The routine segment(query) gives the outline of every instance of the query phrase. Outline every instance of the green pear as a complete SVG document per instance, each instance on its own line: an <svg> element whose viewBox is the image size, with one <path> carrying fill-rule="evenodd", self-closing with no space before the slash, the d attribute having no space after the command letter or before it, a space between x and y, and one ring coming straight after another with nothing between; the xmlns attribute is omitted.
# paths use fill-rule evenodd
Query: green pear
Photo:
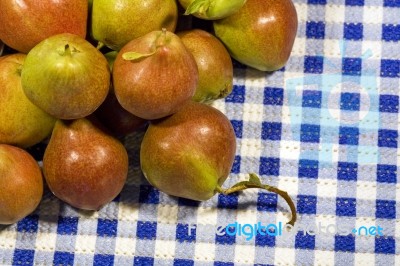
<svg viewBox="0 0 400 266"><path fill-rule="evenodd" d="M21 71L23 67L26 55L22 54L13 54L1 57L0 58L0 143L9 144L25 148L35 145L47 137L51 132L55 123L56 119L51 116L35 105L26 97L22 88L21 81Z"/></svg>
<svg viewBox="0 0 400 266"><path fill-rule="evenodd" d="M127 152L123 145L116 139L112 137L99 128L95 123L85 118L71 121L58 120L55 126L43 158L43 168L44 176L49 187L55 196L77 208L88 210L98 210L103 206L113 200L121 191L127 178L128 168L128 157Z"/></svg>
<svg viewBox="0 0 400 266"><path fill-rule="evenodd" d="M187 15L191 14L201 19L210 20L215 20L224 18L230 16L238 11L244 4L247 0L179 0L179 2L186 11L185 14Z"/></svg>
<svg viewBox="0 0 400 266"><path fill-rule="evenodd" d="M236 13L226 18L214 22L215 35L225 44L232 57L241 63L262 71L274 71L283 67L286 63L290 55L293 46L297 31L298 23L296 10L292 0L247 0L244 6Z"/></svg>
<svg viewBox="0 0 400 266"><path fill-rule="evenodd" d="M205 31L197 29L177 33L181 40L195 58L199 73L199 78L195 94L193 100L200 102L208 102L225 97L231 93L233 86L233 67L231 58L228 52L222 43L213 35Z"/></svg>
<svg viewBox="0 0 400 266"><path fill-rule="evenodd" d="M95 39L114 50L120 50L126 44L133 39L137 38L150 32L164 28L173 32L177 24L178 13L177 12L177 5L175 0L149 0L145 1L137 0L94 0L92 11L92 34Z"/></svg>
<svg viewBox="0 0 400 266"><path fill-rule="evenodd" d="M173 115L163 119L151 122L146 132L141 145L140 158L141 168L145 177L153 186L170 195L196 200L206 200L212 197L229 175L234 160L236 149L236 142L234 130L230 122L222 112L208 105L195 102L189 102Z"/></svg>
<svg viewBox="0 0 400 266"><path fill-rule="evenodd" d="M32 156L27 152L20 148L5 144L0 144L0 224L12 224L22 219L34 211L40 203L43 193L43 180L42 173L39 166Z"/></svg>
<svg viewBox="0 0 400 266"><path fill-rule="evenodd" d="M27 55L22 72L22 86L27 97L36 105L48 113L59 119L76 119L88 116L96 110L105 99L109 91L110 83L110 72L107 60L97 49L84 39L76 35L65 33L50 37L41 42L32 49Z"/></svg>

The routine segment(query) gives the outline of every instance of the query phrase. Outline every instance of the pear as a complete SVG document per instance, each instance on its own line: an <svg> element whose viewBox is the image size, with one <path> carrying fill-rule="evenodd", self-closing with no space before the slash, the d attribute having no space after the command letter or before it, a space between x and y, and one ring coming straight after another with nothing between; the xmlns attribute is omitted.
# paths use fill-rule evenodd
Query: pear
<svg viewBox="0 0 400 266"><path fill-rule="evenodd" d="M161 31L154 31L131 41L122 48L119 52L113 66L112 79L114 90L117 98L122 107L131 113L141 118L148 120L158 119L172 114L176 112L187 102L192 98L195 92L198 80L198 71L196 62L193 56L188 50L177 35L164 29Z"/></svg>
<svg viewBox="0 0 400 266"><path fill-rule="evenodd" d="M181 39L184 44L192 54L196 61L199 73L199 78L197 88L193 100L200 102L210 102L217 99L224 98L231 93L233 86L233 67L231 58L228 52L222 43L213 35L203 30L195 29L193 30L178 32L177 34Z"/></svg>
<svg viewBox="0 0 400 266"><path fill-rule="evenodd" d="M210 20L215 20L224 18L230 16L238 11L244 4L247 0L179 0L179 2L186 11L185 14L187 15L191 14L201 19Z"/></svg>
<svg viewBox="0 0 400 266"><path fill-rule="evenodd" d="M127 152L123 145L116 139L112 137L99 128L95 123L85 118L69 121L58 120L55 126L43 158L43 166L44 176L50 189L54 195L74 207L87 210L98 210L103 206L114 199L121 191L127 178L128 168L128 157Z"/></svg>
<svg viewBox="0 0 400 266"><path fill-rule="evenodd" d="M65 33L50 37L41 42L32 49L27 55L22 72L22 86L27 97L36 105L53 116L60 119L76 119L85 117L93 113L105 99L108 93L110 85L110 72L107 60L97 49L84 39L76 35Z"/></svg>
<svg viewBox="0 0 400 266"><path fill-rule="evenodd" d="M43 193L43 180L42 173L39 166L32 156L27 152L20 148L5 144L0 144L0 220L0 224L12 224L22 219L34 211L40 203Z"/></svg>
<svg viewBox="0 0 400 266"><path fill-rule="evenodd" d="M178 15L177 10L177 5L175 0L149 0L145 1L137 0L94 0L92 11L92 34L95 39L103 43L110 48L114 50L119 50L127 43L133 39L140 37L152 31L159 30L163 28L173 32L176 28Z"/></svg>
<svg viewBox="0 0 400 266"><path fill-rule="evenodd" d="M206 200L210 198L217 192L217 188L225 181L229 174L234 160L236 149L236 142L234 130L230 122L223 113L211 106L195 102L189 102L173 115L163 119L152 121L147 130L141 144L140 157L141 168L146 179L154 186L167 194L194 200Z"/></svg>
<svg viewBox="0 0 400 266"><path fill-rule="evenodd" d="M241 63L262 71L274 71L283 67L286 63L290 55L296 35L298 26L297 13L294 5L291 0L247 0L244 6L236 13L231 16L213 22L215 34L226 46L232 57Z"/></svg>
<svg viewBox="0 0 400 266"><path fill-rule="evenodd" d="M32 103L25 95L21 83L21 71L23 67L26 55L18 54L7 55L0 58L0 143L13 145L25 148L32 146L40 142L48 136L51 132L55 123L56 119Z"/></svg>

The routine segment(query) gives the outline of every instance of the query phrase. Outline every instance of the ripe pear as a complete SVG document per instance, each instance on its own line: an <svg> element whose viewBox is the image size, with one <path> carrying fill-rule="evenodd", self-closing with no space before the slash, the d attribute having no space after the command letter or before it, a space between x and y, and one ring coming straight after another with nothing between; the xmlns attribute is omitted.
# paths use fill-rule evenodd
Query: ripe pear
<svg viewBox="0 0 400 266"><path fill-rule="evenodd" d="M196 61L199 73L199 78L197 88L193 100L200 102L208 102L225 97L231 93L233 86L233 67L231 58L228 52L222 43L215 37L211 34L203 30L196 29L177 33L184 44L192 54Z"/></svg>
<svg viewBox="0 0 400 266"><path fill-rule="evenodd" d="M164 29L161 31L154 31L132 41L125 45L118 54L113 66L112 79L114 90L117 98L122 107L131 113L146 120L158 119L172 114L176 112L187 102L192 98L195 92L198 80L198 71L196 61L177 35Z"/></svg>
<svg viewBox="0 0 400 266"><path fill-rule="evenodd" d="M0 143L13 145L25 148L32 146L40 142L48 136L51 132L55 123L56 119L42 110L31 102L24 93L21 83L21 71L23 67L26 55L18 54L7 55L0 58Z"/></svg>
<svg viewBox="0 0 400 266"><path fill-rule="evenodd" d="M206 200L212 197L229 175L235 157L236 145L235 133L229 120L222 112L206 104L194 102L188 102L176 113L163 119L152 121L146 132L141 145L140 158L141 168L146 179L154 186L167 194L194 200Z"/></svg>
<svg viewBox="0 0 400 266"><path fill-rule="evenodd" d="M0 144L0 224L12 224L22 219L34 211L40 203L43 193L43 180L42 173L39 166L32 156L27 152L20 148L5 144Z"/></svg>
<svg viewBox="0 0 400 266"><path fill-rule="evenodd" d="M88 4L87 0L30 0L17 1L3 0L0 3L1 16L0 14L0 39L9 46L23 53L27 53L36 45L43 40L51 36L67 32L78 35L85 39L86 33L88 10Z"/></svg>
<svg viewBox="0 0 400 266"><path fill-rule="evenodd" d="M292 0L247 0L244 6L236 13L231 16L213 22L215 34L226 46L232 57L241 63L262 71L273 71L282 68L286 63L290 55L293 46L297 31L298 23L296 10Z"/></svg>
<svg viewBox="0 0 400 266"><path fill-rule="evenodd" d="M159 30L163 28L173 32L177 24L178 13L177 12L177 5L175 0L149 0L145 1L137 0L94 0L92 11L92 34L95 39L103 43L110 48L114 50L120 50L126 44L133 39L140 37L152 31Z"/></svg>
<svg viewBox="0 0 400 266"><path fill-rule="evenodd" d="M41 42L32 49L27 55L22 72L22 86L27 97L36 105L48 113L59 119L76 119L88 116L96 110L105 99L108 93L110 85L110 72L107 60L97 49L84 39L76 35L65 33L50 37Z"/></svg>
<svg viewBox="0 0 400 266"><path fill-rule="evenodd" d="M43 169L45 178L50 189L54 195L74 207L87 210L98 210L104 205L113 200L121 191L127 178L128 168L128 157L127 152L123 145L116 139L107 134L102 130L98 128L96 124L85 118L71 121L58 120L55 126L43 158Z"/></svg>

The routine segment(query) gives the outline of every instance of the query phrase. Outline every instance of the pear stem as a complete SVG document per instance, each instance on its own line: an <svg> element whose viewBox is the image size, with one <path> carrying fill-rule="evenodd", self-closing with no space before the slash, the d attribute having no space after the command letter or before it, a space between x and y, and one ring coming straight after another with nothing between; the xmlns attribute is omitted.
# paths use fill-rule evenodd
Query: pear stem
<svg viewBox="0 0 400 266"><path fill-rule="evenodd" d="M297 218L296 208L293 202L293 201L286 191L283 191L275 187L263 184L262 185L259 178L255 173L251 173L250 175L250 179L247 181L243 181L238 183L227 189L223 189L222 187L218 186L217 185L216 192L226 195L237 192L242 191L246 189L253 188L257 188L266 190L277 194L283 198L284 198L288 205L289 205L292 215L291 220L287 223L289 224L293 226L294 226L295 222L296 222Z"/></svg>
<svg viewBox="0 0 400 266"><path fill-rule="evenodd" d="M65 45L65 46L58 50L58 53L62 56L72 56L74 52L75 53L79 52L80 51L73 47L72 47L68 44Z"/></svg>
<svg viewBox="0 0 400 266"><path fill-rule="evenodd" d="M103 42L98 42L96 49L98 50L102 49L105 45Z"/></svg>

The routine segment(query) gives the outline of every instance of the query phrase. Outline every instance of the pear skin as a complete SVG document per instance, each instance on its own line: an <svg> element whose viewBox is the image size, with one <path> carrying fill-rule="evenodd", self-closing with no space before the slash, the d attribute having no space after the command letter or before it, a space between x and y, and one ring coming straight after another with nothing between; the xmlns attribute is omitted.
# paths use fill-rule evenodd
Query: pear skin
<svg viewBox="0 0 400 266"><path fill-rule="evenodd" d="M113 200L121 191L127 178L128 168L128 156L125 147L116 139L107 134L86 118L82 118L74 121L66 121L58 120L55 126L50 140L45 152L43 160L43 170L46 181L50 189L54 195L74 207L87 210L98 210L104 205Z"/></svg>
<svg viewBox="0 0 400 266"><path fill-rule="evenodd" d="M172 116L152 122L146 132L141 145L140 158L141 168L145 177L153 186L170 195L200 201L210 199L216 192L217 186L221 186L228 176L234 161L236 146L236 140L233 128L227 117L220 111L208 105L195 102L189 102Z"/></svg>
<svg viewBox="0 0 400 266"><path fill-rule="evenodd" d="M247 0L244 6L236 13L224 19L218 20L213 23L216 36L224 43L233 58L242 63L249 66L262 71L274 71L283 67L288 60L295 40L298 25L297 14L295 7L292 0Z"/></svg>
<svg viewBox="0 0 400 266"><path fill-rule="evenodd" d="M10 47L24 53L28 53L33 47L43 40L51 36L67 32L85 38L86 34L88 11L88 0L60 0L56 1L52 0L25 0L23 1L0 1L0 8L1 12L0 21L0 39Z"/></svg>
<svg viewBox="0 0 400 266"><path fill-rule="evenodd" d="M111 49L119 51L125 44L134 39L142 36L150 32L164 28L172 32L176 29L178 14L178 9L175 0L152 0L148 1L134 0L94 0L92 11L92 34L95 39L103 43Z"/></svg>
<svg viewBox="0 0 400 266"><path fill-rule="evenodd" d="M43 193L43 180L42 173L38 164L30 154L24 150L20 148L5 144L0 144L0 220L0 224L12 224L22 219L34 211L40 203Z"/></svg>
<svg viewBox="0 0 400 266"><path fill-rule="evenodd" d="M50 135L55 123L56 119L32 103L25 95L21 83L21 70L25 61L26 55L20 53L0 57L0 143L9 144L25 148L35 145Z"/></svg>
<svg viewBox="0 0 400 266"><path fill-rule="evenodd" d="M192 100L199 102L210 102L217 99L224 98L231 93L233 86L233 67L231 58L228 52L222 43L213 35L203 30L196 29L177 33L184 44L192 54L196 61L199 73L199 78L195 94Z"/></svg>

